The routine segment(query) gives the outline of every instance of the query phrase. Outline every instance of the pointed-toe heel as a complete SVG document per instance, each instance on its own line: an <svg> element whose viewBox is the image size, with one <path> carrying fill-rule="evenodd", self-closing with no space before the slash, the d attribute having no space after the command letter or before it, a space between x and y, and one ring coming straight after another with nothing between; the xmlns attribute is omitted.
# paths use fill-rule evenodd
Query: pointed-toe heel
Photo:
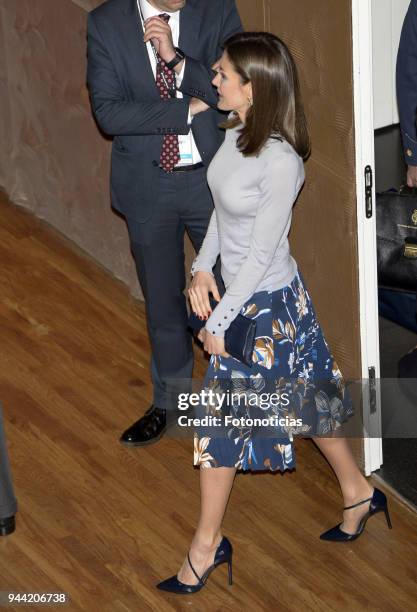
<svg viewBox="0 0 417 612"><path fill-rule="evenodd" d="M392 530L392 526L389 514L387 499L384 493L374 486L373 496L350 506L343 508L346 510L353 508L370 501L370 505L369 510L361 519L356 532L352 534L346 532L340 529L341 523L321 534L320 539L328 541L351 541L357 539L362 533L368 519L375 514L384 511L388 527Z"/></svg>
<svg viewBox="0 0 417 612"><path fill-rule="evenodd" d="M224 563L228 563L228 577L229 585L232 585L232 558L233 550L230 541L225 537L223 537L216 551L214 562L204 573L201 577L196 572L191 562L189 554L187 556L188 562L192 571L198 580L198 583L194 585L185 584L178 580L177 576L173 576L163 581L156 585L158 589L177 594L190 594L198 592L204 587L209 576L215 568Z"/></svg>

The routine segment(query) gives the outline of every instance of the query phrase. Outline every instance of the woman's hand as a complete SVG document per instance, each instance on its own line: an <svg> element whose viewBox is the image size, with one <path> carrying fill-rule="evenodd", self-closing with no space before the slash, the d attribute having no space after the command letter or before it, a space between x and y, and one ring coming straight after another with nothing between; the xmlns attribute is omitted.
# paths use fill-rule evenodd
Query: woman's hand
<svg viewBox="0 0 417 612"><path fill-rule="evenodd" d="M191 305L193 312L202 319L207 319L211 312L211 307L209 299L209 293L211 292L216 300L220 301L220 297L215 279L212 273L201 271L197 271L194 276L188 291Z"/></svg>
<svg viewBox="0 0 417 612"><path fill-rule="evenodd" d="M226 357L230 356L225 350L225 345L224 338L218 337L213 336L209 331L204 328L199 332L198 337L204 345L204 350L210 354L219 355Z"/></svg>
<svg viewBox="0 0 417 612"><path fill-rule="evenodd" d="M211 312L211 307L209 299L209 293L211 292L216 300L220 301L220 296L214 276L210 272L200 271L195 273L193 280L188 291L193 312L203 319L207 319ZM204 328L198 334L199 340L203 343L205 351L211 354L220 355L226 357L230 356L225 350L224 338L219 337L217 338Z"/></svg>
<svg viewBox="0 0 417 612"><path fill-rule="evenodd" d="M210 108L207 104L198 98L197 98L192 97L190 103L190 112L192 117L200 113L205 111Z"/></svg>

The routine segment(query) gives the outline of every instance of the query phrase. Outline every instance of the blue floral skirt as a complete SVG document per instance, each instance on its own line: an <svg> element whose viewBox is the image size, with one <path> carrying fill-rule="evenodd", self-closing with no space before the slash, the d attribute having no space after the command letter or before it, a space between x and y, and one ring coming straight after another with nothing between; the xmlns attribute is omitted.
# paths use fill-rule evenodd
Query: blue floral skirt
<svg viewBox="0 0 417 612"><path fill-rule="evenodd" d="M329 436L354 414L353 403L338 366L325 339L302 276L299 269L290 284L276 291L258 291L245 303L240 312L257 321L256 339L251 366L246 366L235 358L212 355L203 383L204 399L195 410L194 465L202 467L234 467L240 470L283 470L295 468L294 436Z"/></svg>

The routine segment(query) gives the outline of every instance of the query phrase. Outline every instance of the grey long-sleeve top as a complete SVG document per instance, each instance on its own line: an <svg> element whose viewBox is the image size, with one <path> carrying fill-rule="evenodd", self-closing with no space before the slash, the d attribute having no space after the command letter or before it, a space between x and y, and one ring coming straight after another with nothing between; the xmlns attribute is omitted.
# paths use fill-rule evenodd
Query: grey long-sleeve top
<svg viewBox="0 0 417 612"><path fill-rule="evenodd" d="M305 179L303 160L286 140L271 138L258 156L244 157L236 145L241 125L227 130L225 140L208 167L207 178L215 206L202 247L193 262L191 270L192 276L198 271L211 272L220 253L221 259L221 273L227 291L206 322L206 329L217 337L222 337L247 300L257 291L274 291L286 286L291 282L297 271L297 263L290 253L288 237L292 216L292 208Z"/></svg>

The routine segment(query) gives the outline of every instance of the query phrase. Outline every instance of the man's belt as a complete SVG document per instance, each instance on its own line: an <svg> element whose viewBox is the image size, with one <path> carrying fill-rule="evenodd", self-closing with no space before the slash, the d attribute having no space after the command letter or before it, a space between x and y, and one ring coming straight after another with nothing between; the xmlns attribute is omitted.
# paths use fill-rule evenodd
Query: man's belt
<svg viewBox="0 0 417 612"><path fill-rule="evenodd" d="M186 172L198 169L204 167L203 161L198 163L190 165L176 166L173 168L173 172Z"/></svg>

